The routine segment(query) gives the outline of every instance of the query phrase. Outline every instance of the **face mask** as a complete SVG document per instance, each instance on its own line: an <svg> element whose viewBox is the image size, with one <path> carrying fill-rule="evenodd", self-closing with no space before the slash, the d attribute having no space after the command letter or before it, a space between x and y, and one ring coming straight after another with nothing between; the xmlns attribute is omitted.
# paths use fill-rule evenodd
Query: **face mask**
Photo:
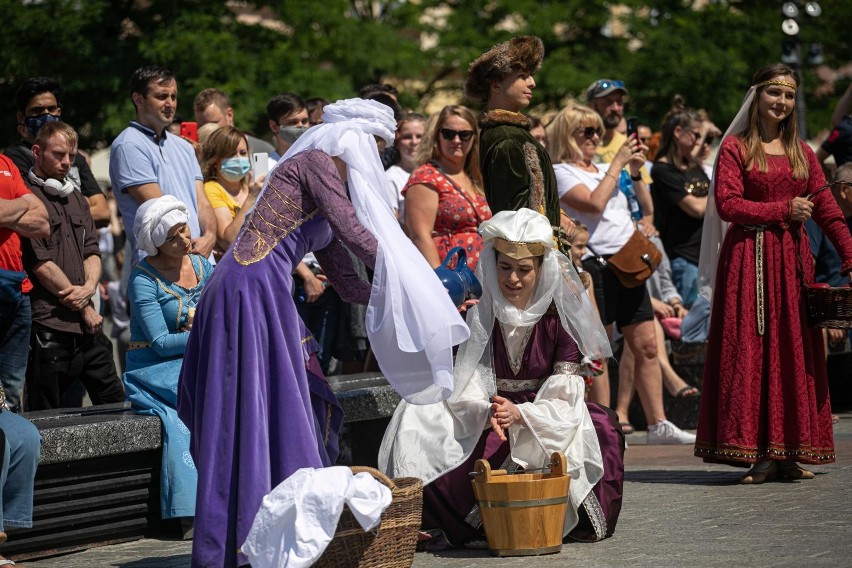
<svg viewBox="0 0 852 568"><path fill-rule="evenodd" d="M25 118L24 123L27 129L33 138L35 138L40 128L49 122L55 122L60 121L60 117L52 115L48 113L43 114L38 116Z"/></svg>
<svg viewBox="0 0 852 568"><path fill-rule="evenodd" d="M234 157L223 160L220 169L222 177L229 181L234 182L242 180L248 173L250 169L250 163L248 157Z"/></svg>
<svg viewBox="0 0 852 568"><path fill-rule="evenodd" d="M308 127L284 126L279 126L279 134L282 139L288 144L292 145L298 138L308 130Z"/></svg>

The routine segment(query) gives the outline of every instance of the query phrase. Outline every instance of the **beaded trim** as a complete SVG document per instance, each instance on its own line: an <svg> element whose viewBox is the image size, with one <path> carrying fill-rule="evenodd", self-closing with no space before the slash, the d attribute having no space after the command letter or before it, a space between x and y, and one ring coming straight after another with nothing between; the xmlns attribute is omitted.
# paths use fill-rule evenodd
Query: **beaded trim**
<svg viewBox="0 0 852 568"><path fill-rule="evenodd" d="M757 306L756 315L756 320L757 332L759 336L763 336L765 332L765 312L764 277L764 235L767 225L742 225L747 230L756 232L754 243L755 269L756 302Z"/></svg>
<svg viewBox="0 0 852 568"><path fill-rule="evenodd" d="M815 448L808 446L797 448L789 448L776 444L770 444L764 449L752 448L729 445L716 445L708 443L696 442L694 454L705 459L751 463L766 459L794 459L808 463L830 463L835 461L836 456L834 448Z"/></svg>
<svg viewBox="0 0 852 568"><path fill-rule="evenodd" d="M709 182L702 180L697 180L689 182L684 185L684 190L690 195L697 197L706 197L709 193Z"/></svg>
<svg viewBox="0 0 852 568"><path fill-rule="evenodd" d="M555 364L553 374L582 375L583 365L579 363L572 362L560 361Z"/></svg>

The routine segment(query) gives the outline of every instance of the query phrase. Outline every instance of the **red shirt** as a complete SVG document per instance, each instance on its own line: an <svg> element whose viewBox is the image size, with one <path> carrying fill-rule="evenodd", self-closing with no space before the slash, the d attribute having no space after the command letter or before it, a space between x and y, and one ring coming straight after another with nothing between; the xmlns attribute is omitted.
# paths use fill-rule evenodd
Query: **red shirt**
<svg viewBox="0 0 852 568"><path fill-rule="evenodd" d="M11 160L4 155L0 155L0 199L13 200L31 193L24 183L17 168ZM2 226L0 230L0 268L12 271L23 271L21 243L19 235L11 229ZM32 290L32 284L27 277L22 284L22 292L27 293Z"/></svg>

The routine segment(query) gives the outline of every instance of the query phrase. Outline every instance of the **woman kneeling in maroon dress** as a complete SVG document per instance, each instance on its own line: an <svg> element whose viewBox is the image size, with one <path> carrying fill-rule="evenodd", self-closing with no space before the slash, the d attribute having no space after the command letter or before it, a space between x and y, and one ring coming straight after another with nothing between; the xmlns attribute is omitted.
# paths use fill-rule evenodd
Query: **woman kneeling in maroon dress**
<svg viewBox="0 0 852 568"><path fill-rule="evenodd" d="M603 326L569 260L553 248L552 230L546 217L528 209L500 212L479 228L485 243L476 272L484 291L480 302L468 311L471 338L461 346L456 359L454 392L446 402L423 406L400 403L384 436L378 464L390 476L415 476L425 481L423 529L437 536L441 530L450 544L458 546L484 538L468 473L477 459L488 459L493 468L539 468L547 465L554 450L566 454L572 479L563 535L594 542L612 534L621 506L624 440L615 414L599 405L584 402L583 362L611 355Z"/></svg>

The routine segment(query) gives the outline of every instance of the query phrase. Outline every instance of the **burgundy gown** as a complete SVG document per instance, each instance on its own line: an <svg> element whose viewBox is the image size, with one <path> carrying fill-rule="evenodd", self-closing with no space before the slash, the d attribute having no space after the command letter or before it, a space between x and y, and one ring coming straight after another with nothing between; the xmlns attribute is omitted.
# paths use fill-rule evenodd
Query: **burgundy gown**
<svg viewBox="0 0 852 568"><path fill-rule="evenodd" d="M316 349L297 313L293 296L291 272L307 252L314 251L338 293L347 301L367 303L371 285L359 279L341 241L371 268L375 262L376 240L358 221L331 157L317 150L303 152L278 165L269 175L268 186L236 239L209 279L200 300L184 357L178 392L178 415L191 431L191 454L199 472L192 560L192 567L231 567L248 562L237 550L245 539L264 496L299 468L334 466L338 451L337 440L343 413L312 354Z"/></svg>
<svg viewBox="0 0 852 568"><path fill-rule="evenodd" d="M815 281L807 235L799 223L783 226L790 198L808 195L826 183L819 164L811 149L802 143L811 175L806 179L794 179L787 156L767 155L768 172L747 171L737 138L728 136L720 146L715 197L720 217L732 224L725 237L719 256L704 374L695 455L707 461L743 466L767 459L817 464L832 463L835 457L822 330L809 327L800 281L799 255L806 283ZM813 219L820 225L843 257L843 273L852 269L852 237L831 191L823 191L814 197ZM763 336L758 332L758 303L755 225L765 225L763 255Z"/></svg>
<svg viewBox="0 0 852 568"><path fill-rule="evenodd" d="M424 487L423 530L442 529L451 543L458 546L472 540L481 540L485 537L481 528L474 527L465 520L476 502L468 473L474 470L474 464L479 459L487 459L494 470L500 468L510 453L509 441L503 442L492 429L484 431L470 457L460 465ZM514 381L534 381L540 384L530 389L512 392L498 390L498 394L517 404L534 401L538 388L553 372L555 364L561 362L580 362L581 355L575 342L562 326L557 314L545 314L534 327L524 352L523 363L516 375L511 369L499 324L495 324L492 336L494 370L497 377ZM612 536L621 507L624 466L623 461L624 437L614 412L596 403L586 403L598 436L604 467L604 476L593 488L593 492L601 506L606 525L606 536ZM580 521L569 536L581 540L598 540L584 507L579 507Z"/></svg>

